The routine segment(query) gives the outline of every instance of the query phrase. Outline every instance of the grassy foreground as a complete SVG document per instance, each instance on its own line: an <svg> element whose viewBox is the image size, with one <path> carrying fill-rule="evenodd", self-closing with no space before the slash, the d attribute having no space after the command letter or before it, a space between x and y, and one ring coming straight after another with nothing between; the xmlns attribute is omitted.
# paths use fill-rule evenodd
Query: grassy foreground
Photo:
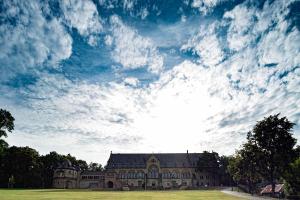
<svg viewBox="0 0 300 200"><path fill-rule="evenodd" d="M159 200L163 200L167 199L176 200L216 200L220 199L225 200L237 200L242 198L239 198L228 195L216 190L200 191L145 191L147 192L141 191L117 192L113 191L100 191L78 190L57 190L53 189L41 190L7 190L3 189L5 190L0 190L0 200L97 200Z"/></svg>

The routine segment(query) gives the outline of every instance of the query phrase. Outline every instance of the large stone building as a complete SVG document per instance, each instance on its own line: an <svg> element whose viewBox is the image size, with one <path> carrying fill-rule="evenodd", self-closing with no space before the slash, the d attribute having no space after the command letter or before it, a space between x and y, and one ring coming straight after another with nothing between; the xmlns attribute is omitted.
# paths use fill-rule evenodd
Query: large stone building
<svg viewBox="0 0 300 200"><path fill-rule="evenodd" d="M100 172L80 171L73 167L72 167L70 163L66 163L54 171L54 188L100 188L123 189L179 189L205 187L215 186L219 186L219 179L216 175L203 172L199 172L196 170L198 160L202 158L200 153L185 153L152 154L111 154L104 172Z"/></svg>

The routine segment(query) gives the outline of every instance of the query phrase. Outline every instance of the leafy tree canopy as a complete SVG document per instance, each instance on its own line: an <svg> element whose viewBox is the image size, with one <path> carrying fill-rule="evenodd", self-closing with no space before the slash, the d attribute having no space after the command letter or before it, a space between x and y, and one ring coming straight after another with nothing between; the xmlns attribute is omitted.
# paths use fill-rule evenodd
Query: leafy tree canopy
<svg viewBox="0 0 300 200"><path fill-rule="evenodd" d="M91 162L88 167L88 170L95 171L103 171L103 169L102 165L97 163Z"/></svg>
<svg viewBox="0 0 300 200"><path fill-rule="evenodd" d="M201 172L218 173L219 171L219 161L220 157L219 157L218 153L214 152L203 151L200 158L199 159L197 165L197 170Z"/></svg>
<svg viewBox="0 0 300 200"><path fill-rule="evenodd" d="M0 137L5 136L3 137L7 137L7 131L10 132L14 129L14 120L15 120L10 113L11 112L5 111L7 110L0 109Z"/></svg>
<svg viewBox="0 0 300 200"><path fill-rule="evenodd" d="M297 153L295 149L296 139L293 137L292 132L293 127L295 124L291 122L285 117L280 118L278 113L277 115L272 115L258 122L253 129L253 132L248 135L248 141L252 140L256 147L259 152L259 160L260 172L263 177L269 181L274 184L275 179L279 179L279 178L291 162L295 160L297 156Z"/></svg>

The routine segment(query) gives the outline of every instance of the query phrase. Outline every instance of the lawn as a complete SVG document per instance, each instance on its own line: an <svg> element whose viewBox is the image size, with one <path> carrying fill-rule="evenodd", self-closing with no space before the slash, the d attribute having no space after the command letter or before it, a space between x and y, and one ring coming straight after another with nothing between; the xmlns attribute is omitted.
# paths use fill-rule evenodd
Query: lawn
<svg viewBox="0 0 300 200"><path fill-rule="evenodd" d="M133 191L126 192L104 191L74 190L61 190L49 189L47 190L0 190L0 200L97 200L160 200L168 199L175 200L216 200L220 199L225 200L237 200L242 198L239 198L228 195L216 190L196 191L195 190L191 191Z"/></svg>

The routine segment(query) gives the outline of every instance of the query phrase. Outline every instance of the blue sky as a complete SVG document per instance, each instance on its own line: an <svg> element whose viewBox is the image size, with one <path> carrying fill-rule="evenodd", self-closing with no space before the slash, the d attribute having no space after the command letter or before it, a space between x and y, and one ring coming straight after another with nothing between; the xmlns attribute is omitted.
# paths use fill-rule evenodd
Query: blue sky
<svg viewBox="0 0 300 200"><path fill-rule="evenodd" d="M54 150L60 153L70 153L80 158L105 164L110 152L176 152L214 150L222 154L232 154L245 140L246 134L257 121L268 115L280 113L297 124L294 133L296 138L300 140L300 49L299 18L300 2L295 0L250 1L244 0L147 0L143 1L133 0L64 0L44 1L0 0L0 107L11 111L15 118L15 130L6 140L12 145L31 146L44 154Z"/></svg>

